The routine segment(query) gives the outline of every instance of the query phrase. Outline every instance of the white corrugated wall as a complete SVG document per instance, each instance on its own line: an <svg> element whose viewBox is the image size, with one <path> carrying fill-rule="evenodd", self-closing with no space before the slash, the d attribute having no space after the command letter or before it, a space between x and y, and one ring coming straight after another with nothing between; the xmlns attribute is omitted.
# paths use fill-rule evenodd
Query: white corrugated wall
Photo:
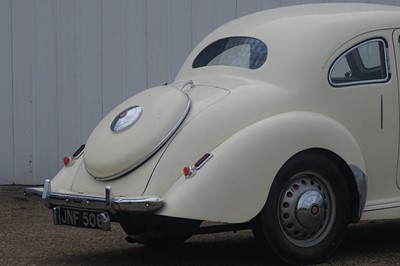
<svg viewBox="0 0 400 266"><path fill-rule="evenodd" d="M173 80L186 56L199 41L216 27L234 18L260 10L296 4L323 2L350 2L345 1L247 0L69 0L0 0L0 184L41 184L47 178L51 178L61 166L62 157L73 152L80 144L85 142L91 131L103 116L124 99L146 88ZM400 5L400 0L377 1L356 1Z"/></svg>

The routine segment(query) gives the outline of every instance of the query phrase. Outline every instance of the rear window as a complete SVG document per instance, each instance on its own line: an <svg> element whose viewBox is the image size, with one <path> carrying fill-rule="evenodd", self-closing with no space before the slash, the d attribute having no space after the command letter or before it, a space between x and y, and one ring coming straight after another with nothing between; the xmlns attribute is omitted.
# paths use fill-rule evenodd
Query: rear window
<svg viewBox="0 0 400 266"><path fill-rule="evenodd" d="M267 47L264 42L258 39L249 37L229 37L218 40L212 43L200 52L193 62L192 67L197 68L208 66L215 66L219 65L237 67L249 69L256 69L260 67L265 63L267 56Z"/></svg>

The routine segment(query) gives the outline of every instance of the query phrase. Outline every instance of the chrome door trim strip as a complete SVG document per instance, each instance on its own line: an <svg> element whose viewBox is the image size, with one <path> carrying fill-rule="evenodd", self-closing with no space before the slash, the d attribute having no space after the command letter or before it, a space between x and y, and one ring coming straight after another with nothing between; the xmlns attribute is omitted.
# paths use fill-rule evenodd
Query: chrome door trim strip
<svg viewBox="0 0 400 266"><path fill-rule="evenodd" d="M364 209L364 212L375 211L379 210L383 210L395 208L400 208L400 201L394 201L396 202L391 202L376 204L371 204L369 205L367 204Z"/></svg>

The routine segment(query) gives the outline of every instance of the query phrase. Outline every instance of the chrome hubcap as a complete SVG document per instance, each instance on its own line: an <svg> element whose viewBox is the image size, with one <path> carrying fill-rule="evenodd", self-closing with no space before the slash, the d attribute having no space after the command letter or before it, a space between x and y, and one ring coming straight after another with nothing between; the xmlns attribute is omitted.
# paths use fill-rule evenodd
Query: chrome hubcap
<svg viewBox="0 0 400 266"><path fill-rule="evenodd" d="M297 218L301 226L308 229L312 230L319 227L323 223L325 216L325 202L322 194L318 191L314 190L310 190L303 193L298 200L296 212Z"/></svg>
<svg viewBox="0 0 400 266"><path fill-rule="evenodd" d="M314 245L322 240L330 229L334 215L334 209L331 190L322 177L314 173L308 172L295 175L287 184L280 197L278 210L279 212L279 219L280 225L287 239L296 245L305 247Z"/></svg>

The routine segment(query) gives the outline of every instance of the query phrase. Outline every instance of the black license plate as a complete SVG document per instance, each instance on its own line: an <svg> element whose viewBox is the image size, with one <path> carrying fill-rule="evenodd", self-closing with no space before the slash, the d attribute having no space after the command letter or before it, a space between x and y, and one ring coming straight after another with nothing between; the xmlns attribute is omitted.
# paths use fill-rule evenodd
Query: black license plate
<svg viewBox="0 0 400 266"><path fill-rule="evenodd" d="M92 210L80 209L60 207L55 207L53 210L53 220L56 225L66 225L80 227L98 229L102 229L102 221L101 216L104 215L108 218L108 213L104 211L96 211Z"/></svg>

